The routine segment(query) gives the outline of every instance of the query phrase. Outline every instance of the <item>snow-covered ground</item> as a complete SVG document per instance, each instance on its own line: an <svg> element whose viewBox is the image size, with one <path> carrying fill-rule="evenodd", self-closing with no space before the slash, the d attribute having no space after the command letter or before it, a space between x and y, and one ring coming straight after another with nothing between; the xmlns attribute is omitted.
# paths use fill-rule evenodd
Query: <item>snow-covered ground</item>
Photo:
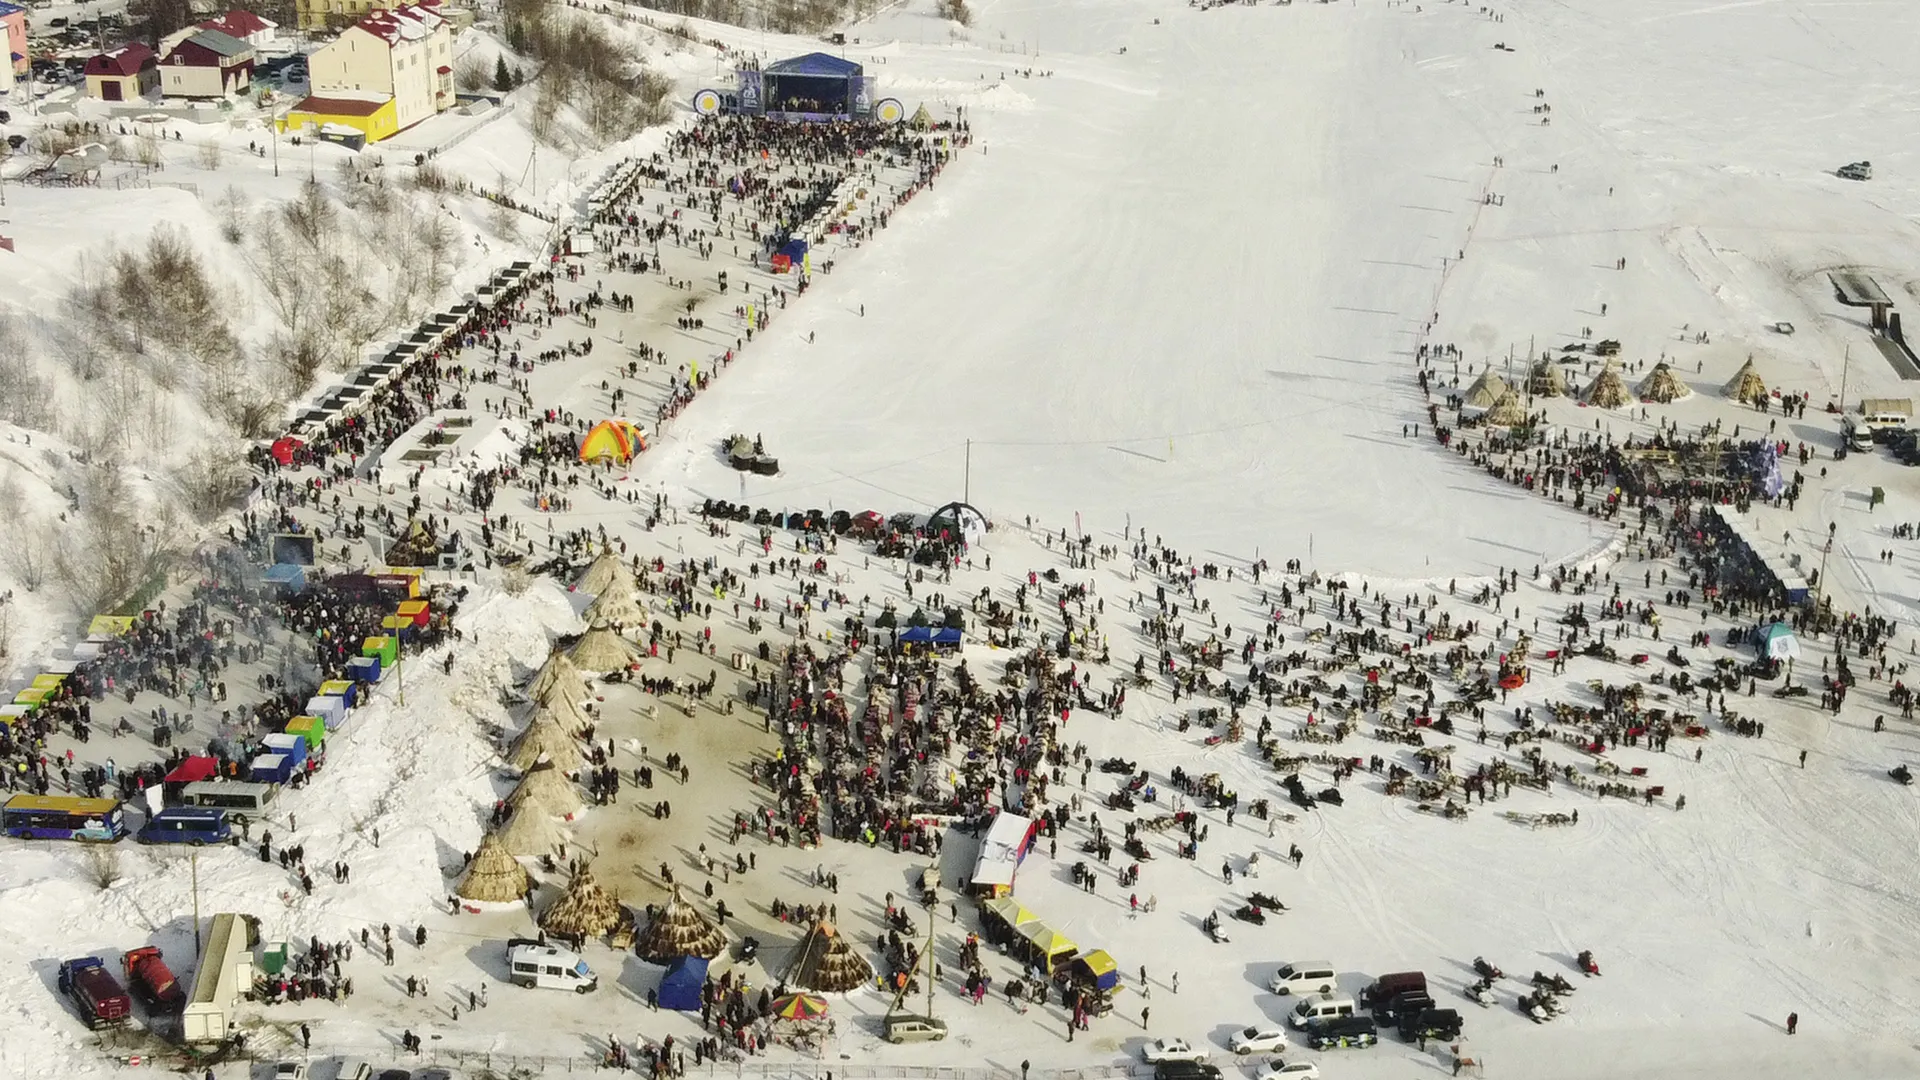
<svg viewBox="0 0 1920 1080"><path fill-rule="evenodd" d="M1136 0L1032 4L981 2L966 32L906 5L848 30L890 97L968 112L976 144L873 243L841 256L658 441L630 478L675 499L728 498L759 506L926 509L966 493L1000 522L982 564L943 589L1004 595L1032 569L1060 568L1120 608L1137 588L1126 560L1074 572L1023 521L1123 546L1143 527L1201 562L1299 559L1388 593L1433 592L1461 618L1551 622L1568 598L1525 583L1496 613L1445 598L1446 584L1592 553L1620 530L1496 481L1435 446L1413 374L1417 347L1450 343L1463 352L1459 377L1583 337L1620 339L1628 364L1668 358L1699 393L1683 403L1611 412L1540 402L1566 432L1647 433L1656 422L1768 424L1717 392L1749 354L1777 389L1827 399L1909 395L1824 272L1863 267L1902 305L1920 297L1920 132L1904 70L1920 11L1900 2L1712 4L1681 0L1449 3L1193 7ZM1277 828L1210 813L1211 841L1187 864L1161 839L1139 889L1159 910L1135 920L1109 877L1091 897L1070 883L1080 828L1022 868L1018 897L1076 941L1149 971L1153 1033L1220 1044L1233 1026L1277 1018L1285 1003L1260 989L1279 961L1320 956L1352 975L1424 968L1444 1006L1466 1007L1470 1047L1491 1077L1909 1077L1917 1068L1913 795L1882 774L1915 747L1879 683L1834 717L1801 702L1734 698L1769 734L1608 755L1667 787L1660 805L1521 792L1456 824L1416 813L1363 776L1348 801ZM255 910L272 938L426 922L435 944L394 971L429 976L437 993L422 1003L361 961L355 1001L269 1010L256 1042L270 1054L303 1019L321 1051L391 1059L399 1030L425 1032L438 1048L579 1058L607 1035L692 1036L695 1025L638 1004L657 971L599 948L588 955L610 984L591 1002L510 991L488 943L526 928L517 912L444 916L444 872L474 845L499 784L486 736L509 719L493 691L540 662L546 634L578 628L557 589L512 599L481 586L452 677L425 665L405 709L386 699L367 710L316 785L291 797L312 862L350 861L354 884L306 896L244 850L202 857L202 908ZM9 845L0 861L0 1014L0 1074L109 1068L50 988L59 957L158 942L185 968L191 898L177 858L129 849L126 881L96 892L78 851ZM1834 418L1809 412L1777 435L1816 448L1798 508L1758 510L1763 526L1812 559L1833 523L1835 603L1901 618L1895 658L1912 652L1920 562L1890 526L1920 517L1920 482L1881 452L1833 462ZM653 863L686 859L755 796L729 767L767 749L753 715L648 719L620 689L605 694L620 765L690 753L697 782L643 798L676 798L682 829L597 810L578 831L600 874L636 905L662 898ZM962 1005L947 987L938 1006L957 1031L950 1043L890 1049L873 1037L874 997L836 1001L846 1064L1101 1066L1138 1054L1139 987L1087 1037L1067 1043L1057 1010ZM856 939L872 942L881 894L904 889L915 860L833 842L817 853L760 846L739 927L782 947L767 901L838 902ZM1207 747L1159 689L1134 692L1122 717L1076 716L1064 737L1151 770L1217 772L1246 798L1275 797L1274 776L1244 744ZM184 216L216 246L215 219L181 192L29 193L24 211L7 190L23 252L66 234ZM1580 985L1571 1016L1539 1028L1503 1005L1482 1013L1457 993L1478 953L1516 973L1559 972L1583 948L1597 949L1607 975ZM1231 896L1217 869L1254 851L1291 913L1215 947L1195 924ZM629 510L592 500L554 528L608 527L648 556L742 559L688 521L644 534ZM546 171L511 118L441 157L482 183ZM1314 1055L1330 1079L1423 1076L1447 1065L1389 1037L1378 1049ZM1626 681L1626 669L1580 660L1488 713L1497 741L1514 706L1589 699L1586 680ZM600 353L535 372L534 403L595 415ZM831 562L848 594L899 598L901 571L845 548ZM712 452L734 430L761 434L783 473L742 480ZM1267 610L1246 580L1199 583L1223 621L1253 625ZM780 56L808 43L694 23L700 33ZM1613 574L1629 599L1662 599L1640 576L1681 567L1629 560ZM1573 807L1579 827L1527 831L1498 814ZM1118 610L1107 616L1117 665L1143 648ZM688 87L712 83L710 54L666 61ZM645 305L634 318L603 316L599 336L650 335ZM482 980L495 988L482 1019L448 1014ZM847 879L838 899L801 884L817 863ZM1512 755L1459 738L1455 768ZM1866 185L1833 178L1832 168L1862 158L1876 166ZM973 645L967 660L992 679L1007 654ZM47 259L17 279L56 296ZM588 170L556 163L557 199ZM666 336L676 363L709 346ZM44 461L8 445L4 461L44 470ZM1297 872L1278 858L1292 842L1308 853ZM1362 737L1355 754L1407 755ZM955 837L947 878L968 858ZM1282 733L1304 717L1274 709Z"/></svg>

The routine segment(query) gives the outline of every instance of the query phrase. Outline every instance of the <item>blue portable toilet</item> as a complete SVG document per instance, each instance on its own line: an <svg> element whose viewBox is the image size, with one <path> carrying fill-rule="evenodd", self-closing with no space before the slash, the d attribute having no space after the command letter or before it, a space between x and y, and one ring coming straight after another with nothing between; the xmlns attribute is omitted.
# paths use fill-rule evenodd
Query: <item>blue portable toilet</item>
<svg viewBox="0 0 1920 1080"><path fill-rule="evenodd" d="M701 1008L702 992L707 976L709 964L707 959L695 956L684 956L673 959L668 965L657 992L659 1007L681 1011L697 1011Z"/></svg>
<svg viewBox="0 0 1920 1080"><path fill-rule="evenodd" d="M364 656L351 659L346 663L346 670L349 678L365 683L374 684L379 682L383 674L379 657Z"/></svg>
<svg viewBox="0 0 1920 1080"><path fill-rule="evenodd" d="M303 766L308 756L308 744L304 735L284 732L266 735L261 741L266 752L278 756L284 756L288 761L290 770L296 770Z"/></svg>
<svg viewBox="0 0 1920 1080"><path fill-rule="evenodd" d="M250 782L259 783L285 784L291 779L293 767L290 761L284 754L260 754L252 761L249 772Z"/></svg>

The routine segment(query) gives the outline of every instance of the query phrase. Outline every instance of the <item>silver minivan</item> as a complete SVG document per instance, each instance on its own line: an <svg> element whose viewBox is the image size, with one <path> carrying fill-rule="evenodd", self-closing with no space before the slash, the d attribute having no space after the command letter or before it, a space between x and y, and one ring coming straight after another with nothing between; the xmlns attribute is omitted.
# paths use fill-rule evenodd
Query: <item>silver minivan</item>
<svg viewBox="0 0 1920 1080"><path fill-rule="evenodd" d="M1335 989L1336 973L1330 962L1313 960L1309 961L1298 961L1282 966L1269 982L1269 989L1276 994L1287 995L1293 992L1327 994Z"/></svg>
<svg viewBox="0 0 1920 1080"><path fill-rule="evenodd" d="M1297 1028L1308 1028L1316 1024L1335 1019L1353 1016L1357 1005L1351 997L1316 994L1302 999L1296 1007L1288 1013L1288 1023Z"/></svg>

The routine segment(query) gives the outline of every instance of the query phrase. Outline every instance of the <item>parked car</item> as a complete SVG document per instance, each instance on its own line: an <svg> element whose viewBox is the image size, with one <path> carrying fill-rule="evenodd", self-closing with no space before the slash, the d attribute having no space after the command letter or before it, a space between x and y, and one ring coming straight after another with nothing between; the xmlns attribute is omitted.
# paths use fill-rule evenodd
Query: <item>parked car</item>
<svg viewBox="0 0 1920 1080"><path fill-rule="evenodd" d="M1316 994L1303 998L1287 1015L1288 1023L1297 1028L1310 1028L1320 1022L1355 1015L1356 1005L1351 997Z"/></svg>
<svg viewBox="0 0 1920 1080"><path fill-rule="evenodd" d="M1312 1048L1322 1051L1335 1048L1368 1047L1377 1043L1377 1025L1371 1017L1357 1015L1335 1018L1315 1025L1309 1032L1308 1041Z"/></svg>
<svg viewBox="0 0 1920 1080"><path fill-rule="evenodd" d="M1260 1073L1256 1080L1319 1080L1319 1070L1314 1062L1301 1060L1290 1061L1276 1061Z"/></svg>
<svg viewBox="0 0 1920 1080"><path fill-rule="evenodd" d="M1459 1039L1463 1030L1463 1019L1458 1011L1450 1009L1427 1008L1417 1013L1408 1013L1401 1016L1398 1024L1399 1032L1403 1040L1410 1042L1423 1038L1449 1042Z"/></svg>
<svg viewBox="0 0 1920 1080"><path fill-rule="evenodd" d="M1411 989L1384 999L1375 999L1373 1010L1376 1019L1382 1023L1397 1024L1401 1018L1411 1016L1416 1017L1435 1006L1435 1001L1422 989Z"/></svg>
<svg viewBox="0 0 1920 1080"><path fill-rule="evenodd" d="M1269 982L1269 990L1283 996L1296 992L1326 994L1333 992L1336 982L1336 971L1330 962L1314 960L1310 961L1296 961L1282 966Z"/></svg>
<svg viewBox="0 0 1920 1080"><path fill-rule="evenodd" d="M1218 1067L1203 1061L1163 1061L1154 1066L1154 1080L1224 1080L1222 1072Z"/></svg>
<svg viewBox="0 0 1920 1080"><path fill-rule="evenodd" d="M1174 1038L1156 1040L1146 1045L1142 1051L1145 1062L1154 1063L1180 1061L1198 1062L1206 1060L1209 1052L1203 1047L1197 1047L1184 1039Z"/></svg>
<svg viewBox="0 0 1920 1080"><path fill-rule="evenodd" d="M1859 161L1842 166L1836 172L1840 178L1859 181L1864 181L1872 179L1872 169L1870 161Z"/></svg>
<svg viewBox="0 0 1920 1080"><path fill-rule="evenodd" d="M308 1080L308 1069L305 1063L299 1062L283 1061L276 1065L274 1073L274 1080Z"/></svg>
<svg viewBox="0 0 1920 1080"><path fill-rule="evenodd" d="M1247 1054L1273 1052L1285 1046L1288 1040L1286 1031L1279 1027L1267 1027L1249 1026L1233 1034L1229 1042L1230 1049L1235 1053L1243 1055Z"/></svg>

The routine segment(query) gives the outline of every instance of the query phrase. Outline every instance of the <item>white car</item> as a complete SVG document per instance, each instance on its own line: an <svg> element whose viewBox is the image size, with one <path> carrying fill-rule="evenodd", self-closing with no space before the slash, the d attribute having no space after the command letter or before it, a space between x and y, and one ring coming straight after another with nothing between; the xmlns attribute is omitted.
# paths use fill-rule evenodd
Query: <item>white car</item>
<svg viewBox="0 0 1920 1080"><path fill-rule="evenodd" d="M1320 1075L1316 1064L1309 1061L1296 1061L1292 1062L1275 1062L1258 1076L1256 1080L1319 1080Z"/></svg>
<svg viewBox="0 0 1920 1080"><path fill-rule="evenodd" d="M1248 1054L1273 1052L1287 1045L1287 1035L1284 1029L1277 1027L1263 1027L1250 1026L1233 1034L1228 1044L1234 1053L1243 1055Z"/></svg>
<svg viewBox="0 0 1920 1080"><path fill-rule="evenodd" d="M1204 1048L1195 1047L1183 1038L1157 1040L1147 1044L1142 1051L1144 1060L1149 1063L1156 1063L1174 1061L1205 1061L1209 1052Z"/></svg>

